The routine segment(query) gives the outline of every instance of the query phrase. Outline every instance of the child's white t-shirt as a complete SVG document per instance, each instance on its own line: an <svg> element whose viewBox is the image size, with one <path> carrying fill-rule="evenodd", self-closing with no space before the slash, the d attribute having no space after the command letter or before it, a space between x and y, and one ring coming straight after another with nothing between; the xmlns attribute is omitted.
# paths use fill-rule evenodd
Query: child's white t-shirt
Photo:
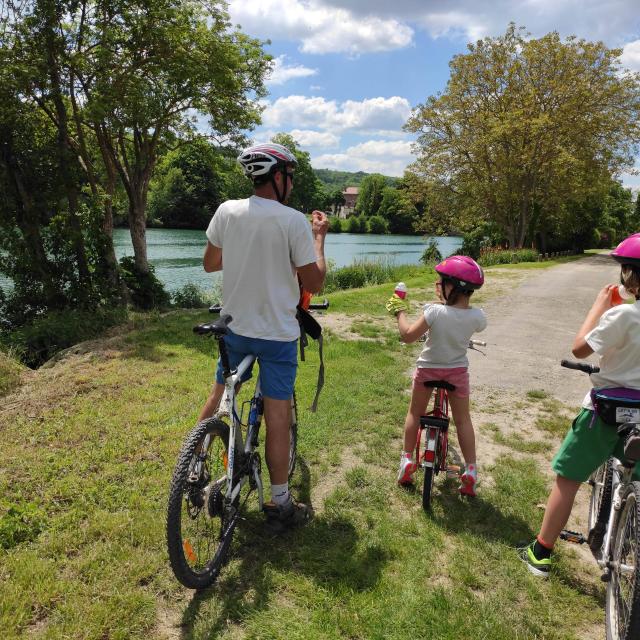
<svg viewBox="0 0 640 640"><path fill-rule="evenodd" d="M632 304L621 304L606 311L601 317L597 326L585 336L586 343L600 356L600 372L591 374L591 382L595 388L620 387L635 389L640 389L640 300ZM589 394L587 394L582 406L589 409L593 408Z"/></svg>
<svg viewBox="0 0 640 640"><path fill-rule="evenodd" d="M300 331L296 315L296 308L300 295L295 269L317 261L310 223L303 213L272 200L253 195L249 199L225 201L217 210L206 232L209 242L222 250L223 278L223 313L233 316L230 327L234 333L247 337L283 341L293 341L299 337Z"/></svg>
<svg viewBox="0 0 640 640"><path fill-rule="evenodd" d="M471 307L466 309L440 304L427 304L424 308L424 318L429 328L425 345L417 361L417 368L445 368L468 367L468 360L466 354L470 338L474 333L483 331L487 325L486 314L480 309Z"/></svg>

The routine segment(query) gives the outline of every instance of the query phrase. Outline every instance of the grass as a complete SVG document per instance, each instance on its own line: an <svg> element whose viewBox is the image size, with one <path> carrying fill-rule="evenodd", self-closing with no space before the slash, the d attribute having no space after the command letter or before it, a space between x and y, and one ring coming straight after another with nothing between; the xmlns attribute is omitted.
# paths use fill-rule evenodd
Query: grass
<svg viewBox="0 0 640 640"><path fill-rule="evenodd" d="M0 351L0 396L3 396L19 386L22 374L27 368L10 355Z"/></svg>
<svg viewBox="0 0 640 640"><path fill-rule="evenodd" d="M395 487L395 466L413 354L380 331L354 321L355 328L368 340L342 341L332 335L325 343L326 381L317 415L307 412L315 388L317 350L313 342L299 371L300 461L293 489L304 500L313 486L325 498L310 526L279 539L266 537L253 501L238 531L233 558L214 589L197 595L182 589L171 574L165 549L164 522L169 481L181 442L194 422L214 372L214 342L193 336L191 326L209 317L198 311L175 311L166 315L135 316L126 332L88 353L35 374L26 402L2 415L3 446L0 452L0 531L13 531L0 553L0 625L2 637L115 639L162 638L280 638L314 640L328 638L406 638L408 628L415 637L452 638L576 640L602 619L602 609L590 587L569 579L571 567L560 553L560 576L543 583L531 577L518 560L513 547L533 536L542 515L536 505L546 497L546 481L533 461L502 457L487 471L495 481L472 503L459 498L452 479L437 478L432 515L423 514L418 494ZM389 285L331 294L331 310L385 316L382 300ZM427 270L405 280L417 299L429 286ZM350 456L350 468L344 473L340 464Z"/></svg>

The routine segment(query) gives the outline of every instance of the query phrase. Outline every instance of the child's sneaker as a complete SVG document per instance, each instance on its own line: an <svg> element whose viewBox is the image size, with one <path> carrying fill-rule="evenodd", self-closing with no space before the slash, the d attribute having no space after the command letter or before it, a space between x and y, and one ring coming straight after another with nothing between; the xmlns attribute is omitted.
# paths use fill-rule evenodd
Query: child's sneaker
<svg viewBox="0 0 640 640"><path fill-rule="evenodd" d="M459 490L460 494L472 497L476 497L477 470L475 465L468 465L460 478L461 486L460 484Z"/></svg>
<svg viewBox="0 0 640 640"><path fill-rule="evenodd" d="M526 565L529 571L538 577L547 578L549 575L551 564L551 559L549 558L538 559L535 555L533 549L535 545L535 540L530 545L518 549L518 553L520 558Z"/></svg>
<svg viewBox="0 0 640 640"><path fill-rule="evenodd" d="M405 485L413 483L413 475L417 469L417 465L409 455L401 457L398 476L397 481L399 485Z"/></svg>

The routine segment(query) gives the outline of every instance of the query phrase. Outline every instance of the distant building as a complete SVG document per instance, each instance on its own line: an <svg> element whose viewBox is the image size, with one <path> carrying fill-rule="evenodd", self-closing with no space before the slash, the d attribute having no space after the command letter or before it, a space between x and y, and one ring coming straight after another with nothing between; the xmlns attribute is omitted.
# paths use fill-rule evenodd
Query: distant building
<svg viewBox="0 0 640 640"><path fill-rule="evenodd" d="M345 202L338 211L338 217L343 218L343 219L355 213L355 207L359 192L359 188L354 186L348 186L342 191Z"/></svg>

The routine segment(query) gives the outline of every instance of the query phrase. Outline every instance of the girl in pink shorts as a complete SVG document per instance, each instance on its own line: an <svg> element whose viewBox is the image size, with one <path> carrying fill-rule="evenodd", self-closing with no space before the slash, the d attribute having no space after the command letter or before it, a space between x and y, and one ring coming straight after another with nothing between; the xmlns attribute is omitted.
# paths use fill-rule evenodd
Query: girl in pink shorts
<svg viewBox="0 0 640 640"><path fill-rule="evenodd" d="M387 303L387 309L396 316L400 335L403 342L412 344L428 331L424 349L418 358L413 380L412 396L404 426L404 443L398 475L398 484L410 484L417 467L412 454L415 449L420 417L424 414L433 389L424 385L424 381L445 380L457 388L449 393L449 401L465 465L461 480L460 493L475 496L477 473L475 438L469 407L470 389L466 351L472 334L485 330L487 323L486 316L482 310L470 306L469 302L473 291L484 284L484 276L481 267L472 259L466 256L452 256L434 267L441 279L436 283L436 292L442 304L425 304L422 317L410 324L405 314L409 305L395 294Z"/></svg>

